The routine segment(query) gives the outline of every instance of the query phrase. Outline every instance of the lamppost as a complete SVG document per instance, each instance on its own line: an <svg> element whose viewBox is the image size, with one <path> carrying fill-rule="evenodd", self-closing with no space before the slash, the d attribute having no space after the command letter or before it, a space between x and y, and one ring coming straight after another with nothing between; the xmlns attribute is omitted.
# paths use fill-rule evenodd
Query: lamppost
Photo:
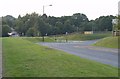
<svg viewBox="0 0 120 79"><path fill-rule="evenodd" d="M43 5L43 14L45 14L45 7L51 6L53 5Z"/></svg>
<svg viewBox="0 0 120 79"><path fill-rule="evenodd" d="M52 6L51 4L49 5L43 5L43 16L45 13L45 7ZM43 43L44 41L44 33L43 35ZM47 32L46 35L47 37Z"/></svg>

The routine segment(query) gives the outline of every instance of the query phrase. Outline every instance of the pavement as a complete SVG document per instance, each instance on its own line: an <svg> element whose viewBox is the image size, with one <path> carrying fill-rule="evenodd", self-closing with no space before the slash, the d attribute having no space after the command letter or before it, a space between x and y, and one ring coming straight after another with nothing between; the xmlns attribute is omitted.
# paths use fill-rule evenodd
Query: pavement
<svg viewBox="0 0 120 79"><path fill-rule="evenodd" d="M44 46L48 46L48 47L64 51L68 53L76 55L82 57L80 58L84 58L96 61L102 63L116 67L118 67L118 49L105 48L101 47L95 47L90 45L92 44L98 41L99 40L92 40L90 41L70 41L72 42L68 41L66 44L65 42L63 43L55 42L57 43L49 43L47 42L37 43Z"/></svg>

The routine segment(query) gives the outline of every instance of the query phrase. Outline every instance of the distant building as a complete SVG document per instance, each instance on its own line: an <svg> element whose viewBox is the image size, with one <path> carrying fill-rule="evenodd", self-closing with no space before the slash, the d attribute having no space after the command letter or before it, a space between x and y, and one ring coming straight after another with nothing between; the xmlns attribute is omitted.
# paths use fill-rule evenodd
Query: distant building
<svg viewBox="0 0 120 79"><path fill-rule="evenodd" d="M118 19L112 19L112 24L117 24L118 23Z"/></svg>
<svg viewBox="0 0 120 79"><path fill-rule="evenodd" d="M84 34L93 34L93 31L85 31Z"/></svg>
<svg viewBox="0 0 120 79"><path fill-rule="evenodd" d="M118 19L114 19L112 20L113 28L113 32L112 30L113 36L120 36L120 31L117 26L119 20ZM118 16L120 16L120 0L118 3Z"/></svg>
<svg viewBox="0 0 120 79"><path fill-rule="evenodd" d="M14 37L18 37L20 35L12 28L11 27L12 32L8 33L9 36Z"/></svg>
<svg viewBox="0 0 120 79"><path fill-rule="evenodd" d="M8 35L14 37L18 37L20 35L18 33L14 31L15 32L8 33Z"/></svg>
<svg viewBox="0 0 120 79"><path fill-rule="evenodd" d="M113 36L120 36L120 31L117 26L118 26L118 19L112 19L113 29L112 27L112 32ZM119 15L120 15L120 14L119 13Z"/></svg>

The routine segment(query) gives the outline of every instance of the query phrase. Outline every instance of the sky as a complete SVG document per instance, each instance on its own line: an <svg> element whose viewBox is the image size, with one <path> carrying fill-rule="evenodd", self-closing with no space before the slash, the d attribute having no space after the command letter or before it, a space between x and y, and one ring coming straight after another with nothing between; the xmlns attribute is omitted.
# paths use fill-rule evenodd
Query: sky
<svg viewBox="0 0 120 79"><path fill-rule="evenodd" d="M43 5L45 6L44 11L45 9L44 13L45 13L49 16L61 17L62 16L70 16L74 14L75 13L81 13L85 14L88 18L89 20L93 20L100 17L101 16L114 15L115 17L118 13L118 3L120 0L0 0L0 17L2 16L11 15L17 18L19 14L20 15L23 16L27 14L28 12L29 14L35 12L39 14L40 15L44 14L43 13ZM48 5L53 5L51 6Z"/></svg>

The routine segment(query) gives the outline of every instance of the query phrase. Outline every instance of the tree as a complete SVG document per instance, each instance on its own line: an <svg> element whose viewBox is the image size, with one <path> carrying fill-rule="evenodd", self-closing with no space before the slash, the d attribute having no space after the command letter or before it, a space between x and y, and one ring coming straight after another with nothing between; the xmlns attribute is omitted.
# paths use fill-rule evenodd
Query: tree
<svg viewBox="0 0 120 79"><path fill-rule="evenodd" d="M77 27L79 27L80 26L82 22L88 22L88 19L86 15L84 14L79 13L75 13L74 15L73 13L72 19L72 23Z"/></svg>
<svg viewBox="0 0 120 79"><path fill-rule="evenodd" d="M38 25L38 29L41 33L42 36L45 36L47 32L48 34L50 30L49 31L50 27L50 25L49 24L44 22L42 18L39 18Z"/></svg>
<svg viewBox="0 0 120 79"><path fill-rule="evenodd" d="M11 16L2 17L4 18L3 20L3 24L8 25L10 27L15 28L15 29L19 34L20 35L32 36L36 36L36 31L42 36L48 35L63 34L66 32L72 33L73 32L78 31L76 32L90 31L92 30L97 31L105 31L107 29L109 31L113 30L112 29L112 19L116 18L115 17L111 15L109 16L102 16L94 20L89 21L86 15L81 13L76 13L71 16L64 16L60 17L48 16L45 14L41 16L34 12L35 13L30 14L26 14L26 15L22 17L19 14L18 18L15 18ZM14 22L15 20L15 24ZM34 33L31 33L32 32Z"/></svg>
<svg viewBox="0 0 120 79"><path fill-rule="evenodd" d="M115 17L110 15L111 16L102 16L98 18L95 20L96 26L98 29L98 31L106 31L104 30L112 31L112 19L116 18Z"/></svg>
<svg viewBox="0 0 120 79"><path fill-rule="evenodd" d="M24 34L24 36L26 32L23 20L19 19L16 20L16 25L15 29L20 35Z"/></svg>
<svg viewBox="0 0 120 79"><path fill-rule="evenodd" d="M118 18L118 23L116 27L117 27L118 30L120 30L120 15L118 15L117 20Z"/></svg>
<svg viewBox="0 0 120 79"><path fill-rule="evenodd" d="M69 33L74 32L74 29L70 22L70 20L66 20L68 21L65 21L64 28L64 33L69 32Z"/></svg>
<svg viewBox="0 0 120 79"><path fill-rule="evenodd" d="M15 26L15 22L16 18L12 17L14 16L8 15L4 17L2 17L3 23L4 24L5 23L10 27L14 28Z"/></svg>
<svg viewBox="0 0 120 79"><path fill-rule="evenodd" d="M59 34L63 34L64 33L64 29L63 26L64 26L62 22L58 21L58 23L57 21L55 25L56 29L56 33Z"/></svg>
<svg viewBox="0 0 120 79"><path fill-rule="evenodd" d="M31 37L38 36L40 35L40 33L36 28L32 27L33 28L29 28L26 33L27 36L33 36Z"/></svg>
<svg viewBox="0 0 120 79"><path fill-rule="evenodd" d="M9 36L8 33L11 32L11 28L7 25L2 25L2 37L8 37Z"/></svg>

